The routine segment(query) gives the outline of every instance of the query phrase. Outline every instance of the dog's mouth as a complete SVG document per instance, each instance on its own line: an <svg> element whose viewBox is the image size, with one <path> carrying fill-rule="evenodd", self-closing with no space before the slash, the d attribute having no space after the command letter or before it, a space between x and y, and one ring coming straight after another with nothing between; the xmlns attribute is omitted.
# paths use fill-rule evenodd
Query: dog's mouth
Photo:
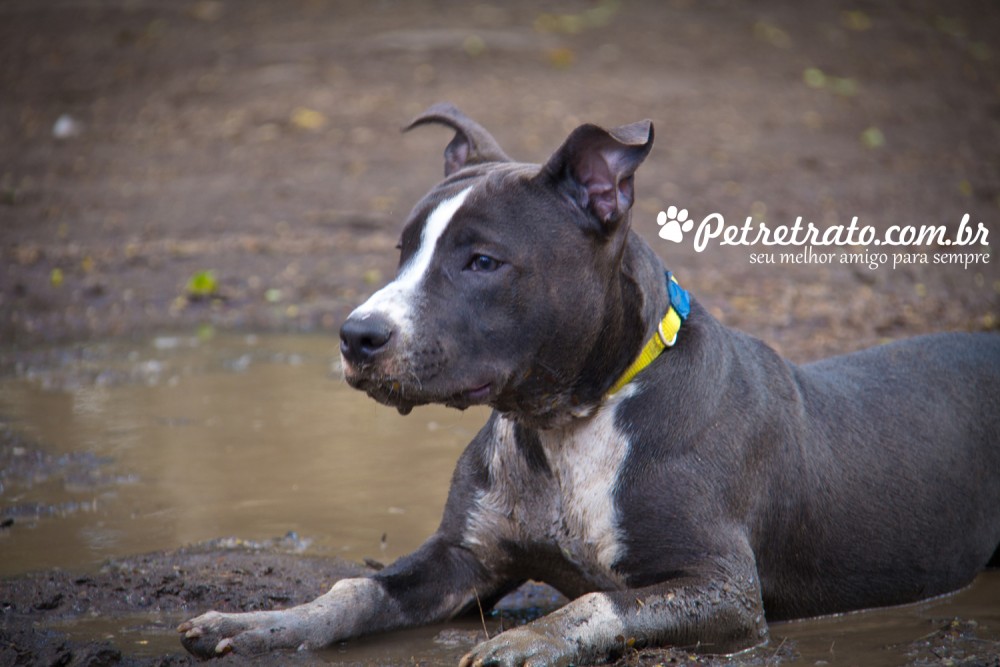
<svg viewBox="0 0 1000 667"><path fill-rule="evenodd" d="M472 404L486 403L491 397L492 383L486 383L465 391L462 395Z"/></svg>
<svg viewBox="0 0 1000 667"><path fill-rule="evenodd" d="M384 376L376 378L347 373L346 379L353 388L363 391L379 403L395 408L402 415L408 415L416 406L437 404L462 410L475 406L487 405L527 425L537 428L552 428L570 421L588 406L573 406L566 396L548 393L526 397L510 390L502 375L487 379L483 377L459 384L436 388L429 382L412 379L405 381Z"/></svg>
<svg viewBox="0 0 1000 667"><path fill-rule="evenodd" d="M494 382L481 379L460 385L458 389L444 387L436 389L417 381L405 382L395 378L382 377L377 379L354 375L347 375L346 379L353 388L364 391L372 398L378 402L397 409L403 415L409 414L418 405L439 404L459 409L465 409L472 406L489 404L494 398Z"/></svg>

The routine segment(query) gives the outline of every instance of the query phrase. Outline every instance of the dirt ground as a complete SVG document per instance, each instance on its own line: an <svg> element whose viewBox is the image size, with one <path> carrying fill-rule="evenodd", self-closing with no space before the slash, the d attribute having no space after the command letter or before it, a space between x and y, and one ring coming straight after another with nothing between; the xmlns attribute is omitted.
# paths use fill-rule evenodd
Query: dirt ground
<svg viewBox="0 0 1000 667"><path fill-rule="evenodd" d="M185 665L198 663L179 647L174 651L157 657L124 655L111 641L74 641L58 631L38 626L42 617L49 625L57 619L80 619L95 614L106 616L155 611L161 613L217 606L235 610L269 609L275 606L302 603L315 596L308 593L323 590L339 578L360 574L364 568L341 560L308 558L284 552L280 540L271 544L247 546L218 542L166 553L147 555L113 561L96 573L81 574L55 570L0 582L4 621L0 629L0 665ZM294 658L286 654L262 658L257 665L286 664ZM235 656L219 663L241 664L241 660Z"/></svg>
<svg viewBox="0 0 1000 667"><path fill-rule="evenodd" d="M652 241L685 285L728 323L751 331L798 359L862 347L883 339L925 330L997 328L998 263L968 269L749 265L746 249L713 248L703 254L656 238L655 214L672 204L738 221L750 213L773 224L791 224L798 215L821 226L858 218L869 225L946 224L954 228L966 212L996 233L1000 195L1000 54L996 50L1000 13L991 2L934 3L796 2L563 2L540 8L536 3L159 1L9 0L0 7L0 252L0 337L18 344L200 325L335 331L345 314L393 271L400 222L417 198L439 178L447 130L398 133L407 120L434 102L449 99L486 126L515 158L542 162L581 121L613 125L651 117L658 132L653 154L639 172L634 227ZM188 299L191 283L208 272L208 298Z"/></svg>
<svg viewBox="0 0 1000 667"><path fill-rule="evenodd" d="M492 131L509 155L540 163L582 121L611 126L651 117L657 145L638 175L633 227L653 244L685 286L725 322L759 336L799 362L925 331L1000 329L1000 268L989 252L1000 234L1000 11L993 2L729 1L612 2L592 0L481 3L323 0L5 0L0 9L0 336L5 364L33 344L204 327L335 332L345 314L394 272L396 236L410 206L441 174L441 151L451 134L434 128L401 136L399 128L431 103L449 99ZM759 248L712 246L704 252L657 238L656 214L672 205L689 209L693 219L718 211L733 223L749 215L772 226L812 221L822 228L858 220L882 232L894 225L944 225L954 235L965 213L990 231L978 264L859 265L750 263ZM173 567L204 573L175 599L216 601L212 582L235 569L295 567L301 576L268 592L294 601L341 565L225 551L206 569L202 550L111 563L110 568L147 568L146 587L166 586ZM65 607L83 590L97 609L112 608L108 579L53 572L24 579L17 603L30 621L41 610ZM5 612L0 657L31 665L30 647L45 646L51 664L134 664L98 645L59 651L30 624L16 625ZM231 604L243 608L266 603L237 584ZM893 248L933 260L953 247ZM187 658L166 655L158 664L183 664Z"/></svg>

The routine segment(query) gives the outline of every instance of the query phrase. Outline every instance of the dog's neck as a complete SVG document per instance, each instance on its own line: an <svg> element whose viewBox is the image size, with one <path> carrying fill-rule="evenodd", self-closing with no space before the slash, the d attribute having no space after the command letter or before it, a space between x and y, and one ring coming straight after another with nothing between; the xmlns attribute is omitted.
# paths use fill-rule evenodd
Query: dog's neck
<svg viewBox="0 0 1000 667"><path fill-rule="evenodd" d="M658 323L656 331L647 340L641 351L632 363L619 377L608 392L609 397L617 393L630 383L665 351L674 345L682 325L690 310L689 297L669 271L665 271L664 280L670 300L665 314Z"/></svg>
<svg viewBox="0 0 1000 667"><path fill-rule="evenodd" d="M601 314L600 335L586 340L574 340L571 332L561 332L568 344L586 346L590 351L572 382L565 382L563 391L536 395L528 386L522 386L519 395L528 398L515 405L498 405L494 406L508 417L528 427L545 430L570 426L576 421L589 419L608 399L609 390L633 363L645 344L656 332L670 305L670 299L664 277L664 266L650 247L636 234L629 231L618 272L608 285L607 301L615 306ZM545 376L543 385L550 389L556 379ZM536 369L541 380L546 369Z"/></svg>

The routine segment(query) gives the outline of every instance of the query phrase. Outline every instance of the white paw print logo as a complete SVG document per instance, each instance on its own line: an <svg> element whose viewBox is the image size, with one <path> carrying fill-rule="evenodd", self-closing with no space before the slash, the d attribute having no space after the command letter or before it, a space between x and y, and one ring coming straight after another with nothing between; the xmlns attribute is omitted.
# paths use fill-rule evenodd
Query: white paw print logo
<svg viewBox="0 0 1000 667"><path fill-rule="evenodd" d="M683 234L691 231L694 225L694 221L688 218L688 209L679 209L675 205L670 205L666 212L660 211L657 217L657 224L661 226L659 233L659 237L673 242L681 242L683 239Z"/></svg>

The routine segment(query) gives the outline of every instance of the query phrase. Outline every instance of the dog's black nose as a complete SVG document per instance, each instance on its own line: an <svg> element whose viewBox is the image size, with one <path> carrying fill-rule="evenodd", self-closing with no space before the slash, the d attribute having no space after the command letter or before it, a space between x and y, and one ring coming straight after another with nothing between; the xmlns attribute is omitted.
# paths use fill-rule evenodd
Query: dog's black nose
<svg viewBox="0 0 1000 667"><path fill-rule="evenodd" d="M340 345L341 353L347 361L354 363L362 363L369 362L382 350L386 347L392 335L392 326L388 320L377 315L371 314L364 317L350 317L342 326L340 332L341 341Z"/></svg>

